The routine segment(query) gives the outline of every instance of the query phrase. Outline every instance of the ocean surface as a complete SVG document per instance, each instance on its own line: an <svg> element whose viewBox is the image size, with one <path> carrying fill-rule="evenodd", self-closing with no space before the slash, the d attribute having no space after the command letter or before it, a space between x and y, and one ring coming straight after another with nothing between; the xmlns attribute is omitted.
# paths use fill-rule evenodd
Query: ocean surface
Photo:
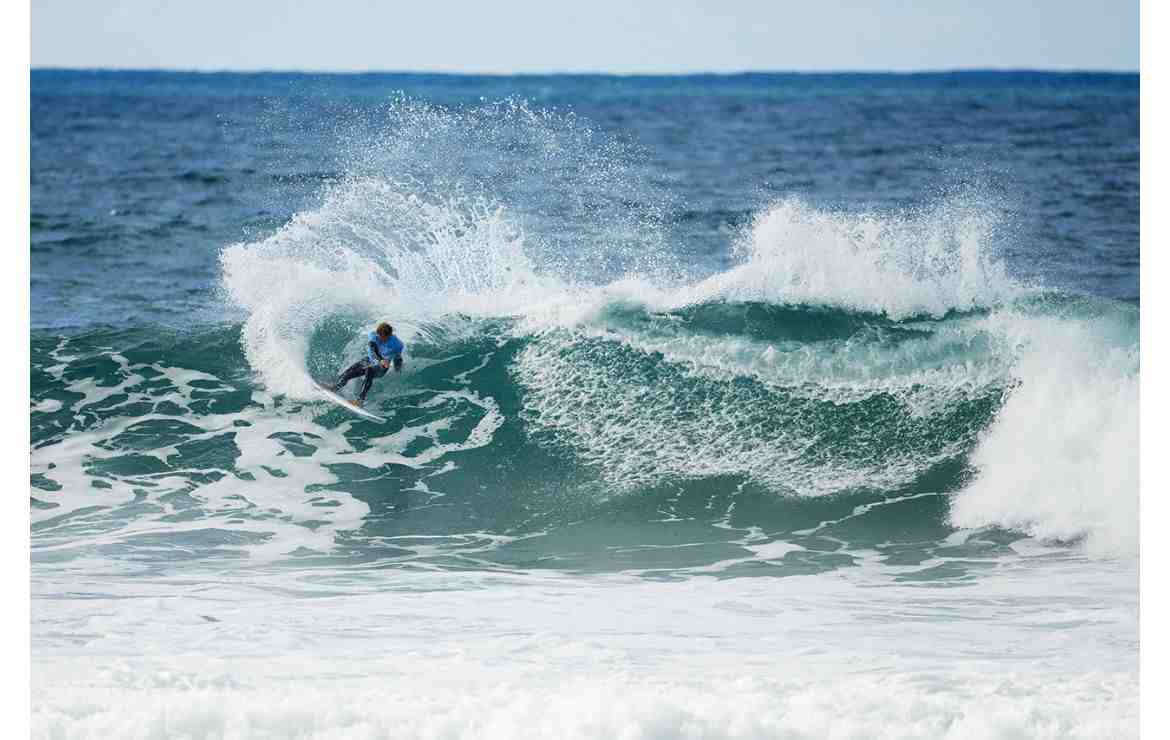
<svg viewBox="0 0 1170 740"><path fill-rule="evenodd" d="M1131 75L1007 72L646 77L239 74L34 70L31 74L31 522L33 737L46 738L1120 738L1138 734L1139 77ZM377 381L367 406L389 420L372 424L318 398L312 387L362 356L364 334L385 319L406 343L405 370Z"/></svg>

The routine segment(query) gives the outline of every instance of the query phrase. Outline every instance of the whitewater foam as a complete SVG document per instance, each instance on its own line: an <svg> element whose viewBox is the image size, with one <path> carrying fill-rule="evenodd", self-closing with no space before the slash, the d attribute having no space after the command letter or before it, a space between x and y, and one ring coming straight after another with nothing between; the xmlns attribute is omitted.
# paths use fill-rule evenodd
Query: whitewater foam
<svg viewBox="0 0 1170 740"><path fill-rule="evenodd" d="M954 499L950 519L958 527L998 526L1026 532L1036 537L1067 541L1084 539L1089 551L1099 555L1138 555L1139 384L1135 310L1089 317L1024 315L1011 311L991 318L1001 336L1013 345L1018 382L972 456L972 464L980 471L977 479Z"/></svg>
<svg viewBox="0 0 1170 740"><path fill-rule="evenodd" d="M907 584L861 589L863 576L788 578L779 590L772 579L718 580L707 575L673 583L621 577L593 579L550 574L397 573L391 581L370 572L325 579L285 570L263 589L229 574L220 582L169 583L166 589L107 575L88 602L44 602L41 617L56 625L33 665L33 725L38 737L151 737L152 733L235 736L378 737L403 733L419 737L731 737L1113 737L1136 735L1135 641L1119 652L1115 639L1136 621L1136 598L1125 591L1127 572L1086 573L1078 564L1041 561L1050 594L1037 598L1033 563L1022 557L973 589L927 589ZM62 653L69 636L84 635L99 657ZM1052 619L1078 626L1078 650L1070 650L1062 630L1049 629ZM1089 599L1080 592L1087 574L1105 585ZM167 599L180 587L188 598Z"/></svg>
<svg viewBox="0 0 1170 740"><path fill-rule="evenodd" d="M607 739L616 737L741 739L787 737L816 737L972 740L988 738L1098 738L1137 737L1137 682L1131 677L1100 672L1059 678L1025 673L990 674L974 672L812 677L795 674L746 677L736 672L706 671L706 681L629 672L536 676L485 670L466 660L404 658L393 667L364 663L280 662L276 666L303 678L291 686L276 675L237 688L232 683L256 670L249 664L200 661L160 666L138 661L115 663L113 671L135 675L138 686L60 685L38 693L32 716L34 738L150 738L160 736L344 738L526 738ZM451 678L431 678L441 671Z"/></svg>

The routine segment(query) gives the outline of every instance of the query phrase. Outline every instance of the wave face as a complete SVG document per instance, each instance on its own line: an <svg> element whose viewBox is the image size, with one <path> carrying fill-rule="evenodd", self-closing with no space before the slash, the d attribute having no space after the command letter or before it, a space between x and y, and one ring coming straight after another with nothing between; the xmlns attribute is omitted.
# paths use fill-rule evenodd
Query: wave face
<svg viewBox="0 0 1170 740"><path fill-rule="evenodd" d="M667 158L605 136L583 116L514 101L442 107L400 97L334 123L322 176L290 217L215 245L217 310L173 326L138 318L34 330L31 339L31 512L36 674L34 721L42 736L379 736L391 724L416 737L805 736L1116 736L1136 733L1139 313L1135 302L1062 289L1020 268L1012 211L970 183L944 189L916 206L832 207L784 194L737 191L752 207L729 213L702 199L736 177L686 146ZM368 406L389 419L374 425L316 397L312 380L331 378L362 354L365 332L388 319L407 345L405 370L377 381ZM167 186L228 190L233 178L195 175ZM686 198L673 190L678 170L695 179ZM653 98L627 104L636 118L659 104ZM726 127L752 124L750 108Z"/></svg>
<svg viewBox="0 0 1170 740"><path fill-rule="evenodd" d="M131 506L181 492L192 520L250 554L348 556L416 524L385 512L442 499L450 511L428 519L424 530L461 552L467 517L488 515L472 547L491 541L489 560L536 548L558 567L581 527L600 549L570 560L580 567L611 569L601 521L618 514L653 532L662 512L704 506L709 567L744 545L728 534L737 528L786 542L820 565L852 561L823 557L829 530L845 521L862 543L882 543L903 525L942 541L954 527L1083 544L1095 555L1136 554L1137 312L1127 304L1047 292L1012 279L991 244L997 216L958 194L917 212L836 213L786 199L762 209L738 236L730 264L696 275L655 254L671 236L655 206L629 207L640 187L629 165L599 165L591 133L574 120L507 103L455 114L404 100L390 110L397 135L360 147L354 175L325 187L319 204L259 241L231 244L221 254L223 292L246 314L243 323L168 338L135 329L34 342L34 505L50 528L84 505L69 498L97 486ZM315 399L311 385L360 356L364 330L387 317L410 347L407 373L379 383L372 403L394 420L383 428L357 421ZM505 194L525 190L524 175L556 158L556 180L575 197L529 212L482 187L486 174L467 175L458 144L505 153L492 162ZM145 522L110 515L113 541ZM176 535L163 505L148 528ZM879 515L843 514L887 505L904 511ZM803 558L785 556L771 566L803 569ZM485 486L503 493L486 501L468 497ZM548 231L549 210L559 212L562 231ZM393 164L394 178L372 174Z"/></svg>

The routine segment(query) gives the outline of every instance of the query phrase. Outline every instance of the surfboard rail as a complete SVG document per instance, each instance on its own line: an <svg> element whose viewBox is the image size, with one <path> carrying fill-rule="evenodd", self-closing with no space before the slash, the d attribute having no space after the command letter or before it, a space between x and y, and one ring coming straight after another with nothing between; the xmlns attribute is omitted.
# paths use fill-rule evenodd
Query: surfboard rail
<svg viewBox="0 0 1170 740"><path fill-rule="evenodd" d="M363 408L355 405L348 399L335 392L329 387L319 381L314 380L314 385L321 396L338 406L360 417L380 423L385 423L386 419Z"/></svg>

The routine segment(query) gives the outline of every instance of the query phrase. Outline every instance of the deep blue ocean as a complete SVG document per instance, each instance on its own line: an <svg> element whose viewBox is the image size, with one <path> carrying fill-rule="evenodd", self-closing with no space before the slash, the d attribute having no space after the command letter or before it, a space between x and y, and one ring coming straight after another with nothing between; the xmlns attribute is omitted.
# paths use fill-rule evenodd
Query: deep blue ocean
<svg viewBox="0 0 1170 740"><path fill-rule="evenodd" d="M1136 74L1001 72L667 76L663 77L31 71L31 468L33 719L35 737L1136 737L1138 676L1139 80ZM406 344L404 371L376 381L367 406L388 421L369 423L324 401L313 387L362 356L366 332L387 320Z"/></svg>

